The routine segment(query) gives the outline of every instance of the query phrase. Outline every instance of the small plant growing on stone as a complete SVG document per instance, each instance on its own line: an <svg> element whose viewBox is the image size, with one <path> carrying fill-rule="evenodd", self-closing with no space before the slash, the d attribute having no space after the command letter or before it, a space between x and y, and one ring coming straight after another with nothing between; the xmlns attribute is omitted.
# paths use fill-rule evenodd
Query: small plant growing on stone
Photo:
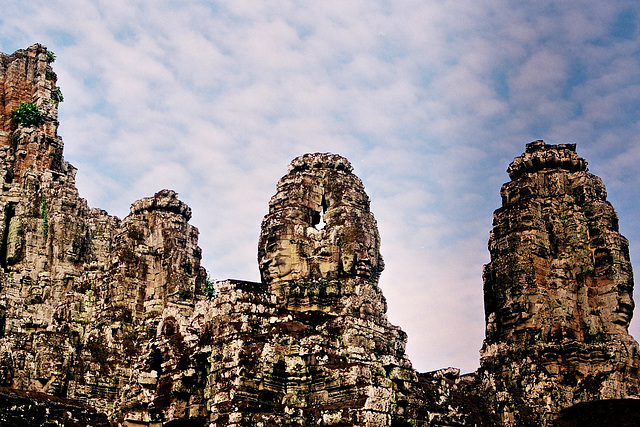
<svg viewBox="0 0 640 427"><path fill-rule="evenodd" d="M59 103L64 101L64 97L61 91L60 86L56 86L56 87L51 93L52 100L56 105L56 107Z"/></svg>
<svg viewBox="0 0 640 427"><path fill-rule="evenodd" d="M205 279L204 291L205 295L209 297L213 297L217 294L216 290L215 281L216 280L212 279L208 274Z"/></svg>
<svg viewBox="0 0 640 427"><path fill-rule="evenodd" d="M596 327L591 329L590 329L587 334L587 341L594 342L601 342L606 341L607 336L602 327Z"/></svg>
<svg viewBox="0 0 640 427"><path fill-rule="evenodd" d="M48 212L46 200L43 196L41 204L41 217L43 221L42 225L42 229L45 240L48 236L48 230L49 226L48 221L49 220L48 216Z"/></svg>
<svg viewBox="0 0 640 427"><path fill-rule="evenodd" d="M47 61L48 63L52 63L56 60L56 56L55 53L49 50L46 51Z"/></svg>
<svg viewBox="0 0 640 427"><path fill-rule="evenodd" d="M42 121L42 115L37 106L32 103L22 102L11 114L11 119L25 126L38 126Z"/></svg>

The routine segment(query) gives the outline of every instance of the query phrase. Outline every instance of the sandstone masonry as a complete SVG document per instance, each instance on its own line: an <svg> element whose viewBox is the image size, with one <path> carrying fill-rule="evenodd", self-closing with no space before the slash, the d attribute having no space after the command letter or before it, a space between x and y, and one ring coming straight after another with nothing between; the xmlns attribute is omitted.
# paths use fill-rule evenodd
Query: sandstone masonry
<svg viewBox="0 0 640 427"><path fill-rule="evenodd" d="M546 145L542 140L527 144L526 152L511 163L508 170L511 181L501 188L502 207L495 212L489 246L491 261L484 269L486 332L479 374L483 385L489 388L495 410L499 412L505 425L520 425L524 422L549 423L561 408L577 402L638 396L638 345L627 331L633 311L633 278L627 240L618 232L618 217L606 197L606 191L601 179L587 172L587 162L575 153L575 144Z"/></svg>
<svg viewBox="0 0 640 427"><path fill-rule="evenodd" d="M35 45L10 55L0 54L0 404L0 425L21 425L166 426L273 426L280 425L403 426L554 425L569 425L587 412L606 420L614 413L640 414L638 395L638 345L626 331L635 305L631 298L633 283L627 241L618 232L617 217L600 179L590 174L572 144L550 145L535 140L509 167L510 182L502 187L503 206L495 212L489 247L492 259L483 272L487 331L479 371L462 376L454 367L427 373L416 373L405 353L406 334L386 319L386 302L377 282L384 268L378 229L364 187L345 158L329 153L306 154L293 160L271 199L258 241L259 283L229 280L216 283L216 295L210 293L198 243L198 230L189 224L192 210L169 189L134 202L124 220L87 206L75 187L75 168L63 159L63 142L58 135L56 81L45 46ZM42 124L26 126L11 119L11 112L23 102L35 103L43 115Z"/></svg>

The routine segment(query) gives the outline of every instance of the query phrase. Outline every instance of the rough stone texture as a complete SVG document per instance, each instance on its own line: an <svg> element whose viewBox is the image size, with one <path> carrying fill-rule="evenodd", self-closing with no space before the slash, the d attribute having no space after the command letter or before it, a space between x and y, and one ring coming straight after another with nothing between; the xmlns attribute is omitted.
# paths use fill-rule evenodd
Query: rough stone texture
<svg viewBox="0 0 640 427"><path fill-rule="evenodd" d="M342 426L438 426L551 425L559 412L558 424L574 422L579 402L589 402L595 414L611 413L611 408L636 408L628 402L598 400L638 397L638 346L626 331L634 306L631 297L633 282L626 240L618 233L616 216L600 180L586 171L586 162L575 153L575 145L552 146L536 140L509 167L510 182L502 186L503 207L496 211L489 247L492 257L484 272L487 331L479 372L463 375L453 367L427 373L416 373L405 353L406 334L386 320L386 303L377 283L384 266L379 250L380 238L364 187L345 158L329 153L306 154L293 160L269 204L257 245L261 283L230 280L217 282L215 295L208 294L196 229L188 223L192 211L170 189L134 202L124 220L88 206L75 189L75 168L63 160L63 142L57 135L57 102L51 99L56 82L44 46L36 45L12 55L0 54L0 309L0 425L106 425L134 427L323 425ZM9 115L22 102L35 102L45 116L38 127L15 124Z"/></svg>
<svg viewBox="0 0 640 427"><path fill-rule="evenodd" d="M98 412L77 402L41 393L28 392L12 389L0 388L0 426L17 426L50 427L56 426L73 427L110 427L111 425L107 418L106 414ZM1 410L5 408L11 408L11 411Z"/></svg>
<svg viewBox="0 0 640 427"><path fill-rule="evenodd" d="M511 180L501 188L502 207L495 212L489 246L491 261L484 269L486 332L479 375L492 396L494 407L505 425L542 424L553 419L559 410L578 402L638 396L638 345L627 331L634 307L632 298L633 280L627 240L619 234L617 214L606 198L605 187L599 178L587 172L587 162L576 154L574 144L549 145L540 140L527 145L526 152L514 160L508 170Z"/></svg>
<svg viewBox="0 0 640 427"><path fill-rule="evenodd" d="M337 155L328 154L308 154L292 160L288 174L278 183L277 194L270 200L269 213L262 223L258 255L263 281L282 292L285 300L291 291L285 284L309 280L329 280L362 277L374 285L385 265L378 251L380 239L375 221L369 209L369 201L361 181L351 173L352 167L347 160ZM332 306L331 301L318 301L319 305ZM331 290L326 297L331 299Z"/></svg>
<svg viewBox="0 0 640 427"><path fill-rule="evenodd" d="M57 136L57 120L58 102L54 99L57 77L47 60L46 47L39 45L34 45L26 50L19 50L10 56L0 52L0 148L0 158L10 160L2 165L12 167L0 171L6 181L14 176L19 180L23 177L23 173L26 168L40 170L52 169L56 170L62 168L62 142ZM19 126L11 120L11 112L23 102L31 102L38 106L43 115L43 123L36 129L23 129L17 134L13 133Z"/></svg>
<svg viewBox="0 0 640 427"><path fill-rule="evenodd" d="M197 245L198 231L187 222L192 212L173 191L165 190L134 203L129 216L121 220L98 209L90 209L75 188L75 168L63 160L63 142L57 135L57 103L51 102L51 91L55 86L55 75L46 60L46 47L35 45L24 51L0 56L0 79L3 88L0 106L0 174L3 180L0 209L0 385L14 389L74 400L108 414L114 420L124 417L122 407L151 402L161 412L169 414L186 399L176 398L162 407L162 398L171 391L152 390L153 397L124 399L132 390L132 380L149 381L136 369L150 359L160 380L169 368L160 366L163 352L180 340L177 333L167 344L172 315L190 316L202 291L205 273L200 264L200 250ZM22 102L34 102L44 115L44 123L36 128L20 125L10 120L10 112ZM188 369L194 361L189 360L182 365ZM178 380L188 374L181 372Z"/></svg>
<svg viewBox="0 0 640 427"><path fill-rule="evenodd" d="M266 420L286 425L324 424L361 425L387 425L405 409L403 392L417 377L404 353L406 336L400 329L389 324L386 318L386 303L377 285L378 277L383 265L379 250L379 237L376 223L369 209L369 201L361 182L351 171L352 167L346 159L332 154L309 154L292 160L288 174L281 179L262 225L258 254L263 283L263 293L270 296L270 302L259 330L269 338L264 344L254 343L255 353L252 365L242 375L243 398L253 413L252 422Z"/></svg>

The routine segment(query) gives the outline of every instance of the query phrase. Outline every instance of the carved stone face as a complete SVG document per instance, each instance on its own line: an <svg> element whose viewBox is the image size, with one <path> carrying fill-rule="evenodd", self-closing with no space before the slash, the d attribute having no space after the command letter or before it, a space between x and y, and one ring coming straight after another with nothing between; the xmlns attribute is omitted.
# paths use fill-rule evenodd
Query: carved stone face
<svg viewBox="0 0 640 427"><path fill-rule="evenodd" d="M262 257L260 267L264 278L266 282L289 280L294 280L304 276L307 270L307 263L304 257L300 257L300 250L299 245L288 239L282 239L270 243L266 249L264 257Z"/></svg>
<svg viewBox="0 0 640 427"><path fill-rule="evenodd" d="M487 327L488 340L508 339L519 340L525 332L552 339L579 339L593 335L597 330L611 337L623 333L631 319L634 306L632 297L633 279L628 253L628 242L619 234L616 212L607 200L602 180L586 172L586 162L577 156L573 146L548 146L536 141L521 158L516 158L509 171L512 181L502 187L503 207L495 212L494 227L489 244L493 261L485 269L485 301L488 312L487 319L495 323Z"/></svg>
<svg viewBox="0 0 640 427"><path fill-rule="evenodd" d="M282 278L288 276L292 271L292 249L289 241L284 240L272 246L269 258L270 260L268 266L269 275L272 277Z"/></svg>
<svg viewBox="0 0 640 427"><path fill-rule="evenodd" d="M265 282L273 283L301 279L326 279L331 280L343 277L361 276L376 280L383 267L382 259L379 253L379 236L375 220L369 209L369 201L360 180L351 173L351 168L345 158L331 154L314 154L300 157L293 161L289 173L280 180L277 193L271 200L269 213L263 222L258 254L262 277Z"/></svg>
<svg viewBox="0 0 640 427"><path fill-rule="evenodd" d="M612 294L612 301L615 296L615 301L611 302L612 307L615 307L612 314L612 322L627 328L633 316L633 312L635 305L632 295L633 289L633 285L629 285L628 283L621 283L614 286L614 291Z"/></svg>
<svg viewBox="0 0 640 427"><path fill-rule="evenodd" d="M618 306L615 312L617 314L613 322L624 326L628 326L632 318L635 305L633 301L631 292L627 289L621 289L618 295Z"/></svg>

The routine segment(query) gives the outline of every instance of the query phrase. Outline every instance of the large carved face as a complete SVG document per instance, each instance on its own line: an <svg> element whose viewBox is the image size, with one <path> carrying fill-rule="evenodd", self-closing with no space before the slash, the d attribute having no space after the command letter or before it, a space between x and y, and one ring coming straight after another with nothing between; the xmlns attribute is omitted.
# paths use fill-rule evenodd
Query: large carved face
<svg viewBox="0 0 640 427"><path fill-rule="evenodd" d="M627 327L632 319L635 304L632 297L633 290L633 286L626 283L618 285L617 300L617 307L615 311L614 323Z"/></svg>
<svg viewBox="0 0 640 427"><path fill-rule="evenodd" d="M635 305L632 297L633 285L628 282L615 283L614 281L604 285L600 289L599 303L602 315L610 319L613 324L627 328L632 318Z"/></svg>
<svg viewBox="0 0 640 427"><path fill-rule="evenodd" d="M293 280L298 279L306 274L307 269L305 260L300 257L299 250L291 240L287 239L275 240L267 242L262 256L260 262L260 269L264 278L268 278L268 281L276 281Z"/></svg>
<svg viewBox="0 0 640 427"><path fill-rule="evenodd" d="M619 234L617 216L611 204L606 201L606 191L601 180L586 171L586 162L577 156L574 145L546 146L541 140L527 146L527 152L510 164L509 171L512 181L502 186L503 207L495 212L494 227L489 243L492 259L485 272L485 300L488 311L487 319L493 324L487 326L487 335L492 340L499 336L519 337L524 330L560 339L578 339L604 333L612 337L628 327L634 307L632 298L633 280L626 239Z"/></svg>
<svg viewBox="0 0 640 427"><path fill-rule="evenodd" d="M351 173L351 167L344 158L331 154L314 154L303 156L294 160L287 175L280 180L277 193L271 200L269 213L263 221L258 254L261 273L263 281L271 283L303 279L331 279L360 276L376 281L384 265L379 252L379 236L376 223L369 209L369 201L360 180Z"/></svg>
<svg viewBox="0 0 640 427"><path fill-rule="evenodd" d="M281 278L289 276L292 271L292 266L293 262L292 258L294 254L292 251L291 242L287 240L284 240L277 243L271 248L270 255L270 261L267 267L268 267L269 275L275 277Z"/></svg>

